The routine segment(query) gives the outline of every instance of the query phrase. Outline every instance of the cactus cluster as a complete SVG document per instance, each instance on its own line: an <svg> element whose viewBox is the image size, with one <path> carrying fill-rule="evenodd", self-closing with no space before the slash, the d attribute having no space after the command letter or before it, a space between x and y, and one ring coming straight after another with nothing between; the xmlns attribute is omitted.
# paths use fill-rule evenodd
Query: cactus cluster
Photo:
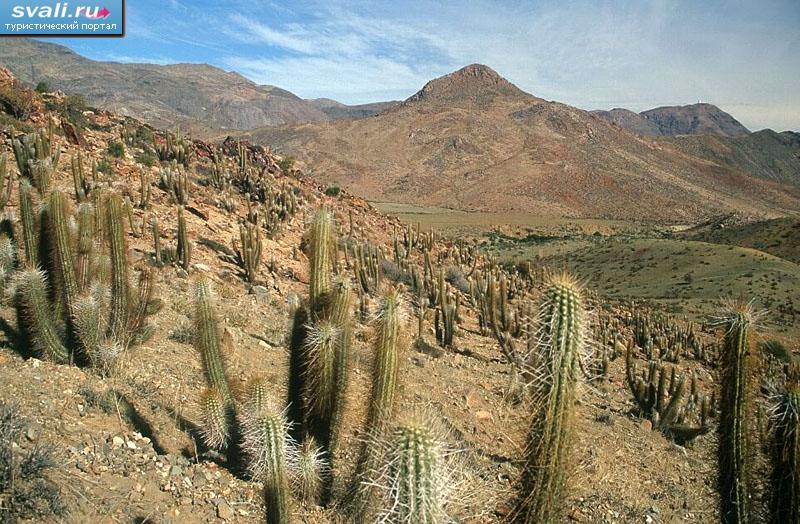
<svg viewBox="0 0 800 524"><path fill-rule="evenodd" d="M53 170L57 167L61 151L60 146L54 146L52 125L48 131L43 130L26 135L19 139L13 139L12 144L17 166L21 177L28 179L37 190L44 194L50 189L50 176Z"/></svg>
<svg viewBox="0 0 800 524"><path fill-rule="evenodd" d="M189 197L189 185L188 176L185 170L180 167L177 162L173 161L173 163L161 168L160 172L159 187L168 194L172 202L181 206L187 206Z"/></svg>
<svg viewBox="0 0 800 524"><path fill-rule="evenodd" d="M258 276L258 270L261 262L263 245L259 228L250 222L246 222L240 225L240 242L239 246L234 245L237 255L237 261L244 271L245 279L250 283L255 283Z"/></svg>
<svg viewBox="0 0 800 524"><path fill-rule="evenodd" d="M673 366L669 374L663 365L659 365L656 361L649 361L646 372L638 377L632 347L626 350L626 375L628 384L642 414L651 420L654 429L658 429L681 443L687 442L709 431L709 419L715 415L715 400L713 394L710 400L698 392L696 377L692 375L688 393L685 374L676 378L676 370Z"/></svg>
<svg viewBox="0 0 800 524"><path fill-rule="evenodd" d="M160 162L173 162L181 165L185 168L189 167L194 155L194 147L191 141L181 136L176 137L169 133L164 134L163 142L159 142L154 134L153 139L153 145Z"/></svg>
<svg viewBox="0 0 800 524"><path fill-rule="evenodd" d="M117 359L127 348L140 342L152 332L152 327L146 323L146 317L158 309L160 302L153 298L153 276L143 272L137 294L131 292L121 197L93 190L93 198L98 205L82 202L76 212L67 195L55 188L41 196L24 175L19 186L22 259L13 275L14 265L4 266L3 279L13 279L13 303L16 309L21 353L36 355L58 362L93 366L104 374L112 373ZM48 148L47 142L37 137L35 149ZM34 203L38 201L42 202L37 211Z"/></svg>

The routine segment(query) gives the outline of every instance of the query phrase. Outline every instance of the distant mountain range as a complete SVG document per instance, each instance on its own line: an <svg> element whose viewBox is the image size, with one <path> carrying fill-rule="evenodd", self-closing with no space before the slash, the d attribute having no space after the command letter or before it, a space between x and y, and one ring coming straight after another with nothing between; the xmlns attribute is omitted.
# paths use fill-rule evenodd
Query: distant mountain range
<svg viewBox="0 0 800 524"><path fill-rule="evenodd" d="M601 118L640 135L657 136L668 136L709 134L729 137L747 135L750 131L729 114L711 104L702 103L691 105L661 107L637 113L626 109L618 108L607 111L598 110L591 112Z"/></svg>
<svg viewBox="0 0 800 524"><path fill-rule="evenodd" d="M486 66L474 64L430 82L404 102L368 119L264 127L241 135L306 160L316 178L325 183L339 184L369 199L485 211L525 211L551 215L689 221L734 210L748 215L776 216L800 209L800 176L798 134L766 132L732 135L642 136L595 113L528 95ZM655 113L664 128L682 132L687 118L676 118L671 124L660 109ZM676 113L704 115L704 121L718 121L708 106ZM730 134L736 126L729 122L724 127ZM708 126L694 126L696 132Z"/></svg>
<svg viewBox="0 0 800 524"><path fill-rule="evenodd" d="M8 68L19 80L32 85L44 80L51 88L85 96L91 105L135 117L159 127L180 127L203 134L210 129L248 129L294 122L315 122L343 118L359 118L372 115L394 103L388 102L355 106L349 106L330 100L305 100L286 90L273 86L256 84L237 73L202 64L152 65L94 61L83 57L63 46L28 39L6 38L0 47L0 64Z"/></svg>
<svg viewBox="0 0 800 524"><path fill-rule="evenodd" d="M0 63L29 85L44 81L54 88L86 96L90 104L136 117L159 127L180 127L203 137L233 135L250 139L306 161L321 183L335 183L369 199L487 211L520 211L557 215L637 219L684 222L729 212L770 217L796 213L800 206L800 134L767 130L752 133L727 113L710 104L662 107L639 113L624 110L588 111L529 95L485 65L474 64L432 80L405 101L349 106L330 99L305 100L279 87L258 85L238 74L207 65L181 64L167 66L91 61L62 46L26 39L4 39L0 52Z"/></svg>

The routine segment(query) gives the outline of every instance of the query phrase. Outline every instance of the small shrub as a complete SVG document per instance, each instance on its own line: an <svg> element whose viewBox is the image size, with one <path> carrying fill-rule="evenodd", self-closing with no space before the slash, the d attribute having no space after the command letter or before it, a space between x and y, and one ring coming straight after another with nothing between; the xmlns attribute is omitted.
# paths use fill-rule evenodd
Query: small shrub
<svg viewBox="0 0 800 524"><path fill-rule="evenodd" d="M46 476L47 471L55 466L52 447L45 444L39 444L27 451L20 457L13 451L13 445L18 440L24 425L16 406L0 402L0 521L5 522L16 522L21 519L28 519L40 521L48 517L63 515L66 511L59 490Z"/></svg>
<svg viewBox="0 0 800 524"><path fill-rule="evenodd" d="M18 119L23 120L27 119L34 109L35 105L33 93L17 82L15 82L10 85L6 85L0 86L0 109Z"/></svg>
<svg viewBox="0 0 800 524"><path fill-rule="evenodd" d="M447 282L460 291L464 293L468 293L470 288L469 283L465 277L463 270L457 266L449 266L446 270L446 278Z"/></svg>
<svg viewBox="0 0 800 524"><path fill-rule="evenodd" d="M278 165L284 173L291 171L294 165L295 161L292 157L286 156L278 162Z"/></svg>
<svg viewBox="0 0 800 524"><path fill-rule="evenodd" d="M113 168L107 160L104 159L97 162L97 169L99 172L109 176L113 175Z"/></svg>
<svg viewBox="0 0 800 524"><path fill-rule="evenodd" d="M140 164L146 167L152 167L156 162L156 157L148 152L142 152L135 155L135 160Z"/></svg>
<svg viewBox="0 0 800 524"><path fill-rule="evenodd" d="M124 156L124 152L125 152L123 144L120 142L115 141L110 143L107 148L107 151L109 155L116 158L120 158Z"/></svg>
<svg viewBox="0 0 800 524"><path fill-rule="evenodd" d="M48 83L44 81L39 81L36 86L35 90L40 93L46 93L51 92L51 89Z"/></svg>
<svg viewBox="0 0 800 524"><path fill-rule="evenodd" d="M328 196L335 197L339 195L341 191L341 188L337 185L331 185L333 186L328 186L325 191L325 194Z"/></svg>

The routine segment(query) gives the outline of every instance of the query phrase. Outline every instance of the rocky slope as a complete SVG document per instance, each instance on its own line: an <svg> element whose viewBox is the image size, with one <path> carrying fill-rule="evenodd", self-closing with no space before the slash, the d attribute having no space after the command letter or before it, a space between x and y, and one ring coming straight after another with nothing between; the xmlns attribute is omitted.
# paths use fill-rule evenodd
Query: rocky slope
<svg viewBox="0 0 800 524"><path fill-rule="evenodd" d="M368 199L474 210L503 211L533 211L551 215L685 221L733 210L754 214L778 215L798 207L800 191L759 177L764 173L751 171L747 165L721 163L687 153L669 143L635 135L592 114L564 104L547 101L525 93L486 66L473 65L430 82L407 101L367 120L270 127L246 133L247 138L311 162L316 177L326 183L337 183Z"/></svg>

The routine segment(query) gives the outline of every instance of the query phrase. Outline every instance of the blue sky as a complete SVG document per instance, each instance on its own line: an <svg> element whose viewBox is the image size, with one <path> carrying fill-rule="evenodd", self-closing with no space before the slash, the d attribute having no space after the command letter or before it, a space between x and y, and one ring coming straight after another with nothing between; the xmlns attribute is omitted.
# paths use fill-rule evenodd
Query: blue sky
<svg viewBox="0 0 800 524"><path fill-rule="evenodd" d="M127 36L123 39L56 39L91 59L131 62L203 62L239 72L259 83L280 86L305 98L330 97L349 104L404 98L418 90L426 81L473 62L485 63L529 93L588 109L623 107L639 111L660 105L711 102L730 112L750 128L800 129L800 0L705 0L483 1L446 2L406 0L384 1L292 1L127 0Z"/></svg>

